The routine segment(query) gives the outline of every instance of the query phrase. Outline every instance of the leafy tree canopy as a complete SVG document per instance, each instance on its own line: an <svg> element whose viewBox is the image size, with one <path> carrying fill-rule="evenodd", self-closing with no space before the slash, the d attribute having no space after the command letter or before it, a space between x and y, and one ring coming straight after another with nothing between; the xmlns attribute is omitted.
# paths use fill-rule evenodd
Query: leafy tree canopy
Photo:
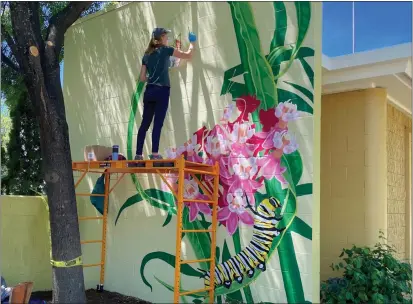
<svg viewBox="0 0 413 304"><path fill-rule="evenodd" d="M2 40L1 51L1 89L2 109L1 132L1 160L2 194L31 195L38 193L43 193L44 182L41 167L40 141L39 128L33 106L29 98L18 63L13 54L14 39L12 37L12 27L9 2L1 2L1 36ZM70 2L64 1L53 1L49 2L38 2L40 26L42 37L46 37L50 21L52 17L66 8ZM107 9L118 4L118 2L100 2L95 2L86 10L82 12L81 17L94 13L102 9ZM59 54L59 62L63 62L64 54L64 46Z"/></svg>

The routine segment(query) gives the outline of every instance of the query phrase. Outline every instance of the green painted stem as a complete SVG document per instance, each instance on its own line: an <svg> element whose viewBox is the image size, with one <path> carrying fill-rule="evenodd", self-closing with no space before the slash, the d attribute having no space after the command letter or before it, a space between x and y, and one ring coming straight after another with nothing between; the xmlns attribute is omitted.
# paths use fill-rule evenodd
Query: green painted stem
<svg viewBox="0 0 413 304"><path fill-rule="evenodd" d="M294 249L291 233L289 230L284 236L283 240L278 248L278 252L283 279L286 290L287 299L288 303L304 303L305 301L301 278L300 273L297 262L297 258Z"/></svg>

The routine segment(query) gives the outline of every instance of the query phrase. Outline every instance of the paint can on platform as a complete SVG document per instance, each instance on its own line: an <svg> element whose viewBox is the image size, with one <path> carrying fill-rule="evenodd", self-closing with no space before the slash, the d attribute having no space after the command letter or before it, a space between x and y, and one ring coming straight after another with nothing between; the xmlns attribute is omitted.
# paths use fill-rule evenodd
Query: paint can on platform
<svg viewBox="0 0 413 304"><path fill-rule="evenodd" d="M112 161L116 161L118 160L119 146L117 145L113 145L112 150Z"/></svg>

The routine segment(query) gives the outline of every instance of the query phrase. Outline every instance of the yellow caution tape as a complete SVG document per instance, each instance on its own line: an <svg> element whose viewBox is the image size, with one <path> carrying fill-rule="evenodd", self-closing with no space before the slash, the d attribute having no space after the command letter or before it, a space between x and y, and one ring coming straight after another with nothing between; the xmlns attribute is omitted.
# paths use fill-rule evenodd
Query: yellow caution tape
<svg viewBox="0 0 413 304"><path fill-rule="evenodd" d="M51 262L52 266L56 267L61 268L73 267L82 265L82 257L80 256L76 258L68 261L57 261L51 260Z"/></svg>
<svg viewBox="0 0 413 304"><path fill-rule="evenodd" d="M51 221L47 220L47 229L49 238L50 250L50 261L52 266L59 268L65 268L79 266L83 264L82 261L82 256L80 256L74 259L67 261L55 261L52 259L51 240L50 226L50 222ZM45 207L47 211L48 214L49 212L49 208L47 200L47 197L41 194L41 193L37 193L42 199L45 204Z"/></svg>

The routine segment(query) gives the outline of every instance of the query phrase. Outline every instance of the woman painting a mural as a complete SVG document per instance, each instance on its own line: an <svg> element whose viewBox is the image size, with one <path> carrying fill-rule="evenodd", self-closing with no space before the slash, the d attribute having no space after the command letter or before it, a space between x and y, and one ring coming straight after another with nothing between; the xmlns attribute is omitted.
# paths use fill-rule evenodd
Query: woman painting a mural
<svg viewBox="0 0 413 304"><path fill-rule="evenodd" d="M147 49L142 59L142 67L140 73L140 82L147 82L143 100L143 115L141 125L138 132L135 160L143 160L143 147L146 134L153 119L152 148L152 152L149 159L162 159L162 157L158 152L161 132L168 108L170 93L169 66L171 56L181 59L190 59L192 56L196 39L196 35L191 32L188 37L190 44L188 50L184 52L180 50L180 41L177 45L177 49L168 45L168 38L167 34L172 31L164 28L155 28L152 33L152 36ZM136 166L145 166L142 162Z"/></svg>

